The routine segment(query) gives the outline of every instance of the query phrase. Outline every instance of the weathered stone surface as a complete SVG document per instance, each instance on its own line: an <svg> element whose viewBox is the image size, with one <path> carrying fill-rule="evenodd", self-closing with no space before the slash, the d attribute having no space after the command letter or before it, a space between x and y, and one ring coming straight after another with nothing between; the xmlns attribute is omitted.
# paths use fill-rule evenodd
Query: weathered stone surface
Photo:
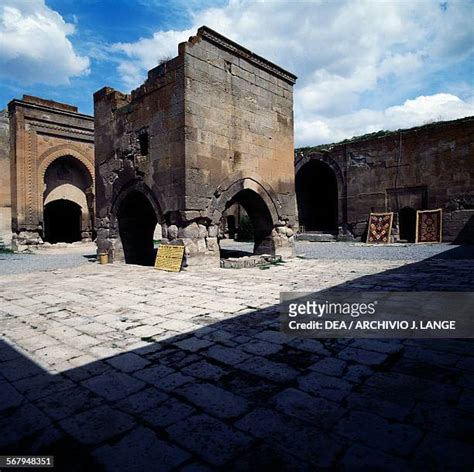
<svg viewBox="0 0 474 472"><path fill-rule="evenodd" d="M236 422L236 426L240 429L261 439L267 443L272 445L276 444L283 450L291 449L298 458L309 462L315 466L328 468L334 461L338 452L341 448L341 444L320 431L309 427L303 424L270 410L261 408L253 411Z"/></svg>
<svg viewBox="0 0 474 472"><path fill-rule="evenodd" d="M300 388L306 391L323 397L329 400L339 402L348 395L352 388L352 385L344 380L339 378L329 376L315 372L313 372L299 378L298 381Z"/></svg>
<svg viewBox="0 0 474 472"><path fill-rule="evenodd" d="M142 414L145 421L154 427L159 428L164 428L176 423L179 423L197 411L191 406L173 398L170 398L165 401L160 403L156 408L148 409Z"/></svg>
<svg viewBox="0 0 474 472"><path fill-rule="evenodd" d="M23 396L19 392L8 383L4 381L5 382L0 382L0 411L13 407L17 406L23 402Z"/></svg>
<svg viewBox="0 0 474 472"><path fill-rule="evenodd" d="M173 240L177 238L178 236L178 227L175 225L170 225L168 228L168 238L169 240Z"/></svg>
<svg viewBox="0 0 474 472"><path fill-rule="evenodd" d="M106 466L106 470L112 472L119 470L124 470L138 472L148 470L153 463L159 470L164 472L173 470L191 456L187 452L159 439L154 432L149 429L141 427L137 427L114 445L106 445L96 450L93 454L100 462Z"/></svg>
<svg viewBox="0 0 474 472"><path fill-rule="evenodd" d="M210 225L208 229L208 234L209 238L215 238L218 236L219 228L217 225Z"/></svg>
<svg viewBox="0 0 474 472"><path fill-rule="evenodd" d="M42 413L40 409L29 403L24 403L17 410L12 410L7 414L3 413L0 418L0 427L2 431L2 435L0 437L0 446L3 450L7 450L6 446L14 447L17 442L23 437L30 435L45 427L51 423L50 419Z"/></svg>
<svg viewBox="0 0 474 472"><path fill-rule="evenodd" d="M106 405L103 405L64 419L58 424L63 428L78 441L85 444L96 444L126 431L134 426L134 422L131 416L113 409Z"/></svg>
<svg viewBox="0 0 474 472"><path fill-rule="evenodd" d="M391 291L401 280L424 291L454 284L465 290L474 290L472 260L440 257L410 264L403 260L312 260L294 259L266 270L231 271L224 279L219 268L203 268L171 274L136 266L88 264L77 268L0 278L0 317L3 335L0 344L0 447L9 453L22 454L54 452L60 468L58 449L80 470L115 469L122 451L138 451L135 463L123 459L129 468L153 470L156 466L155 447L163 453L163 469L182 470L329 470L394 469L467 470L472 461L473 372L472 341L461 339L342 340L293 338L278 331L280 291L320 291L327 287L362 290L382 284ZM381 365L369 366L358 362L370 356L387 356ZM156 333L156 339L141 340L133 328ZM350 353L350 359L342 360L340 352Z"/></svg>
<svg viewBox="0 0 474 472"><path fill-rule="evenodd" d="M10 132L8 114L7 109L0 111L0 246L11 247L12 234L11 223L12 219L11 208L11 187L10 164Z"/></svg>
<svg viewBox="0 0 474 472"><path fill-rule="evenodd" d="M141 381L131 376L124 373L115 373L112 372L104 374L89 379L84 382L84 385L98 395L103 397L108 400L117 400L137 391L141 389L145 384Z"/></svg>
<svg viewBox="0 0 474 472"><path fill-rule="evenodd" d="M389 472L398 472L402 470L407 471L412 470L408 462L401 459L395 456L387 454L379 450L378 450L358 444L353 444L349 449L343 458L340 465L340 469L348 472L352 470L383 470Z"/></svg>
<svg viewBox="0 0 474 472"><path fill-rule="evenodd" d="M342 436L354 441L362 442L368 446L373 447L385 452L392 453L397 455L406 456L415 450L416 446L422 437L422 432L415 427L394 423L387 423L387 421L371 413L353 412L350 415L341 419L336 428L336 432Z"/></svg>
<svg viewBox="0 0 474 472"><path fill-rule="evenodd" d="M309 231L321 230L326 232L351 234L365 241L369 213L391 211L395 213L393 232L394 237L415 241L415 222L404 218L403 209L409 208L416 219L415 210L443 208L443 237L445 241L455 241L459 243L474 243L474 219L473 188L474 162L470 157L474 152L474 120L472 116L457 120L429 124L410 129L389 132L383 131L355 138L339 143L295 150L296 183L299 212L299 224ZM333 213L331 224L316 218L315 206ZM325 186L329 179L332 183L316 202L311 199L318 186ZM316 166L320 175L326 170L328 175L318 181ZM308 179L306 185L304 178L305 173Z"/></svg>
<svg viewBox="0 0 474 472"><path fill-rule="evenodd" d="M39 245L46 241L52 242L65 241L90 240L94 224L92 220L94 203L94 150L93 117L79 113L76 107L61 103L25 95L20 99L14 99L7 105L10 118L8 126L4 115L0 117L0 238L19 251L25 250L32 245ZM77 205L80 209L77 220L77 224L66 221L68 211L64 205L64 201ZM61 225L69 227L70 234L61 233ZM14 161L10 167L10 155ZM72 207L68 206L70 212Z"/></svg>
<svg viewBox="0 0 474 472"><path fill-rule="evenodd" d="M107 361L114 367L124 372L133 372L142 369L149 364L149 361L140 356L133 353L127 353L122 355L114 357Z"/></svg>
<svg viewBox="0 0 474 472"><path fill-rule="evenodd" d="M261 357L255 357L247 360L238 365L237 367L245 371L276 382L286 382L296 377L298 373L295 369L285 364L274 362Z"/></svg>
<svg viewBox="0 0 474 472"><path fill-rule="evenodd" d="M107 250L113 259L151 265L153 250L151 236L156 223L168 226L167 234L169 241L178 240L185 244L187 265L218 265L219 251L217 246L218 228L223 212L235 201L247 211L255 230L255 252L292 256L293 250L292 235L296 226L293 149L293 110L292 87L296 79L294 75L254 55L206 27L201 27L194 38L180 45L178 56L151 70L145 83L128 96L106 87L95 93L96 184L98 227L98 247ZM135 190L142 194L133 205L129 204L136 196Z"/></svg>
<svg viewBox="0 0 474 472"><path fill-rule="evenodd" d="M199 227L197 223L194 222L184 227L179 229L178 233L178 237L181 238L185 238L195 240L199 238L200 237L199 232L200 232Z"/></svg>
<svg viewBox="0 0 474 472"><path fill-rule="evenodd" d="M346 411L345 408L340 407L337 403L321 398L316 398L300 390L289 388L276 395L272 400L280 411L285 414L298 418L303 421L308 422L314 426L326 430L331 428Z"/></svg>
<svg viewBox="0 0 474 472"><path fill-rule="evenodd" d="M97 406L103 403L103 399L94 394L87 389L81 386L76 386L72 389L66 390L43 397L35 403L44 412L55 420L59 420L73 415L79 412L84 411ZM65 398L69 398L67 402L63 402Z"/></svg>
<svg viewBox="0 0 474 472"><path fill-rule="evenodd" d="M177 443L194 452L208 462L214 465L222 465L226 462L235 457L248 448L252 441L250 437L228 426L224 423L209 416L205 415L196 415L166 429L170 435Z"/></svg>
<svg viewBox="0 0 474 472"><path fill-rule="evenodd" d="M192 403L203 409L207 413L220 418L229 418L239 416L248 410L248 402L242 398L235 395L221 388L208 383L191 383L177 389L177 392Z"/></svg>

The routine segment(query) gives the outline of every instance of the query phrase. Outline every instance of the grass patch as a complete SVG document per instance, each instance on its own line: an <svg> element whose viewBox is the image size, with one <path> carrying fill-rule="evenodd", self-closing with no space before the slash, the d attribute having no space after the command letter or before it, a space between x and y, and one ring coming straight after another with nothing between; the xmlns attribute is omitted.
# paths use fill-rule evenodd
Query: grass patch
<svg viewBox="0 0 474 472"><path fill-rule="evenodd" d="M0 254L12 254L13 252L13 250L9 248L7 248L3 239L4 238L0 238Z"/></svg>
<svg viewBox="0 0 474 472"><path fill-rule="evenodd" d="M144 336L146 337L141 337L140 339L145 342L152 343L156 342L155 341L155 339L153 337L149 336Z"/></svg>

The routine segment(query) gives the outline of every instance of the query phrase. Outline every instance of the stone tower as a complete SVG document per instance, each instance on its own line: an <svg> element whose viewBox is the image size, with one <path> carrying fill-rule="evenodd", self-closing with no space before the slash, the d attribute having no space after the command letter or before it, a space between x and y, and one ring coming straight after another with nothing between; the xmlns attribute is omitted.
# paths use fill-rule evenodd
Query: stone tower
<svg viewBox="0 0 474 472"><path fill-rule="evenodd" d="M255 235L254 253L293 255L293 232L297 226L294 184L293 137L293 86L297 77L206 27L201 27L195 36L180 45L178 56L149 71L147 81L128 96L105 86L94 95L95 113L96 196L98 250L108 252L111 260L125 260L130 263L151 264L153 260L153 233L158 222L162 227L163 237L174 243L183 244L189 264L218 264L219 256L218 227L223 212L236 202L246 210L253 224Z"/></svg>

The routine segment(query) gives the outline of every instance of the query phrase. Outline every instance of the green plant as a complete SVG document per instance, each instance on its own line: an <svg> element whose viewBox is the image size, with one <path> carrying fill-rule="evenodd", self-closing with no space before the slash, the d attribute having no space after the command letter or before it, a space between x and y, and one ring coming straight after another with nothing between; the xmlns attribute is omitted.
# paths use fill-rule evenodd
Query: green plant
<svg viewBox="0 0 474 472"><path fill-rule="evenodd" d="M9 248L7 248L3 239L3 238L0 237L0 254L2 253L4 254L9 253L13 253L13 251Z"/></svg>
<svg viewBox="0 0 474 472"><path fill-rule="evenodd" d="M245 241L249 242L254 241L254 229L252 223L250 219L247 215L242 215L239 222L239 227L237 232L238 234L238 241Z"/></svg>

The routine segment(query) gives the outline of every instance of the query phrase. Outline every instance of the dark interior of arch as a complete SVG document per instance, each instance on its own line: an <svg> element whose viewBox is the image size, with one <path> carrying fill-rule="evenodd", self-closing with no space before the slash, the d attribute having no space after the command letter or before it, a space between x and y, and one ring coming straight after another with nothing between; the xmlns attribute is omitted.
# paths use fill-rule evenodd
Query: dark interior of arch
<svg viewBox="0 0 474 472"><path fill-rule="evenodd" d="M45 205L44 210L44 241L51 243L63 242L70 243L81 240L81 222L82 212L80 206L71 201L62 199L53 201Z"/></svg>
<svg viewBox="0 0 474 472"><path fill-rule="evenodd" d="M141 192L134 190L127 195L120 205L117 217L118 219L119 232L123 247L126 264L148 265L153 265L155 256L153 240L153 235L157 222L156 214L148 198Z"/></svg>
<svg viewBox="0 0 474 472"><path fill-rule="evenodd" d="M272 217L268 208L262 197L255 192L249 189L244 189L239 192L227 203L226 208L236 203L240 204L244 208L248 215L252 224L254 232L254 254L274 254L275 250L274 243L271 235L273 227Z"/></svg>
<svg viewBox="0 0 474 472"><path fill-rule="evenodd" d="M405 240L409 242L415 242L416 232L416 210L408 206L401 209L398 213L399 222L400 238L401 240Z"/></svg>
<svg viewBox="0 0 474 472"><path fill-rule="evenodd" d="M314 160L302 166L296 175L295 182L298 209L299 221L300 226L303 226L305 231L320 231L332 233L336 233L338 228L338 199L337 180L334 171L326 164L320 161Z"/></svg>

